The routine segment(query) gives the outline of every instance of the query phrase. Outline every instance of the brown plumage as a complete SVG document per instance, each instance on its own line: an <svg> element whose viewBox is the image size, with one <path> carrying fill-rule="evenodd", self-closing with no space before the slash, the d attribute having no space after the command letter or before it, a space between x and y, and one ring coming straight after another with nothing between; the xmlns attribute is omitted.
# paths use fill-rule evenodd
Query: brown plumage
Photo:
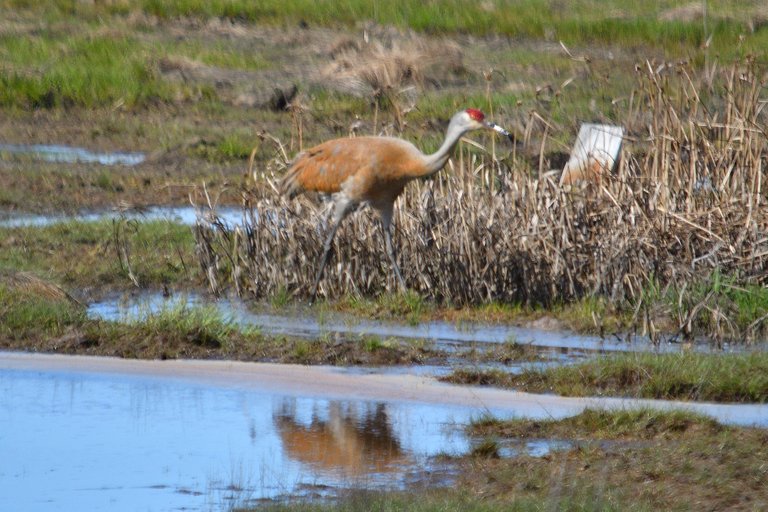
<svg viewBox="0 0 768 512"><path fill-rule="evenodd" d="M339 193L343 185L351 188L347 193L361 201L372 201L388 196L393 200L400 194L409 180L427 173L423 156L413 145L400 139L388 137L356 137L358 138L336 139L323 143L299 155L282 181L281 192L292 196L304 191L314 191L330 194ZM349 178L353 179L347 184Z"/></svg>
<svg viewBox="0 0 768 512"><path fill-rule="evenodd" d="M443 168L458 140L468 131L479 129L489 129L497 131L509 137L508 133L500 127L484 120L483 112L473 109L468 109L454 115L449 125L445 140L438 151L430 155L425 155L409 142L393 137L365 137L334 139L314 147L298 155L281 181L279 191L292 197L305 191L314 191L333 195L335 203L332 227L325 241L323 257L315 280L311 297L314 302L320 279L329 259L333 238L342 220L360 203L367 203L377 210L381 219L387 253L400 286L405 289L405 284L397 264L391 241L390 228L394 202L402 192L409 181L434 174Z"/></svg>

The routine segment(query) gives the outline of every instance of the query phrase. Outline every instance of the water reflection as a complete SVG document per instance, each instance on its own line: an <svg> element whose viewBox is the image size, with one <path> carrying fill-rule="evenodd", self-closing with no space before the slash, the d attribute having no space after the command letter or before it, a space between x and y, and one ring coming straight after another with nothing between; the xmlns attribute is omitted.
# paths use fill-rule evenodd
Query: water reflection
<svg viewBox="0 0 768 512"><path fill-rule="evenodd" d="M324 411L314 407L309 422L301 419L295 399L286 399L274 416L275 425L288 456L318 471L329 471L354 480L365 478L369 475L399 472L414 461L402 449L388 417L386 403L366 403L330 401Z"/></svg>
<svg viewBox="0 0 768 512"><path fill-rule="evenodd" d="M21 502L26 510L211 510L252 504L257 500L301 492L305 489L363 486L367 488L403 488L413 472L431 469L431 457L444 451L462 453L469 445L460 428L474 414L470 408L419 404L334 400L281 395L263 390L213 386L193 381L142 375L106 374L59 370L11 370L0 368L0 510L16 510Z"/></svg>

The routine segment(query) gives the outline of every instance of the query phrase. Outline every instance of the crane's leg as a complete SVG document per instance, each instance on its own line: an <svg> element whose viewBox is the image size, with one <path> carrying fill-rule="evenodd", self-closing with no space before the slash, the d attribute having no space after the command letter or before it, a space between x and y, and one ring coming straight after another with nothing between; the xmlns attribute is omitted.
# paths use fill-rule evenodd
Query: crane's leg
<svg viewBox="0 0 768 512"><path fill-rule="evenodd" d="M393 208L393 204L384 204L382 205L376 205L376 207L379 211L381 219L382 228L384 236L386 250L388 255L394 272L402 292L408 290L405 283L396 260L396 257L391 238L391 227Z"/></svg>
<svg viewBox="0 0 768 512"><path fill-rule="evenodd" d="M312 289L310 304L314 303L315 301L320 280L327 265L330 259L330 255L332 248L332 243L335 235L341 223L355 205L353 202L341 197L336 203L333 216L333 224L324 243L324 250L321 261Z"/></svg>

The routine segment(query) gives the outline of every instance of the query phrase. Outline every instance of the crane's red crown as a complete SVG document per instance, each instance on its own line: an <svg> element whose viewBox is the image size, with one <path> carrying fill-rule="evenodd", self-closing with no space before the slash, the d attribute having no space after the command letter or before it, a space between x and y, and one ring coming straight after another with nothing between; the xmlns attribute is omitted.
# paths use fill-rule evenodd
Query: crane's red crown
<svg viewBox="0 0 768 512"><path fill-rule="evenodd" d="M472 108L470 108L466 110L466 111L470 118L476 121L481 122L484 120L485 115L480 110Z"/></svg>

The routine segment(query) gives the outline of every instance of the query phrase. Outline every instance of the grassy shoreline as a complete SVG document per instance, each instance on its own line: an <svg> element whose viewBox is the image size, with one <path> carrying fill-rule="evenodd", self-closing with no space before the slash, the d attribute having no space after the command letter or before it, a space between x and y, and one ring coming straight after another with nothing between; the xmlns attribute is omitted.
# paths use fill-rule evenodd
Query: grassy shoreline
<svg viewBox="0 0 768 512"><path fill-rule="evenodd" d="M139 318L113 322L88 318L84 306L56 286L24 273L7 275L0 274L0 348L10 350L37 351L66 354L78 354L147 359L223 359L304 364L351 365L385 365L422 364L430 362L445 362L447 355L426 343L392 340L369 336L341 340L323 337L311 340L286 336L273 336L262 333L257 326L241 326L213 307L179 305L145 313Z"/></svg>
<svg viewBox="0 0 768 512"><path fill-rule="evenodd" d="M383 339L373 336L342 339L323 337L312 340L266 335L256 327L239 326L212 307L180 305L141 315L138 319L119 322L86 319L84 307L61 288L29 272L5 270L0 273L0 297L4 306L0 309L0 346L9 349L104 355L133 358L229 358L242 360L344 365L446 364L450 356L424 342ZM754 403L768 403L768 353L706 354L689 351L671 354L633 353L599 357L577 364L542 369L529 368L516 375L498 370L473 370L467 364L441 379L451 383L500 386L538 393L555 393L568 396L620 396L674 400L691 400ZM368 303L369 312L357 314L367 317L395 319L409 316L414 323L435 316L439 310L432 310L415 296L386 296L377 303ZM535 350L512 340L506 344L471 348L454 356L468 363L536 361L539 356ZM339 311L339 305L325 303L317 306L320 315ZM276 302L270 307L278 312L291 307L290 303ZM472 315L462 311L465 320Z"/></svg>
<svg viewBox="0 0 768 512"><path fill-rule="evenodd" d="M689 352L673 354L626 354L601 357L577 364L544 369L527 369L517 375L496 371L477 371L461 369L442 379L452 383L489 385L537 393L554 393L566 396L619 396L671 400L709 401L747 403L768 403L768 353L762 352L739 354L705 354Z"/></svg>

